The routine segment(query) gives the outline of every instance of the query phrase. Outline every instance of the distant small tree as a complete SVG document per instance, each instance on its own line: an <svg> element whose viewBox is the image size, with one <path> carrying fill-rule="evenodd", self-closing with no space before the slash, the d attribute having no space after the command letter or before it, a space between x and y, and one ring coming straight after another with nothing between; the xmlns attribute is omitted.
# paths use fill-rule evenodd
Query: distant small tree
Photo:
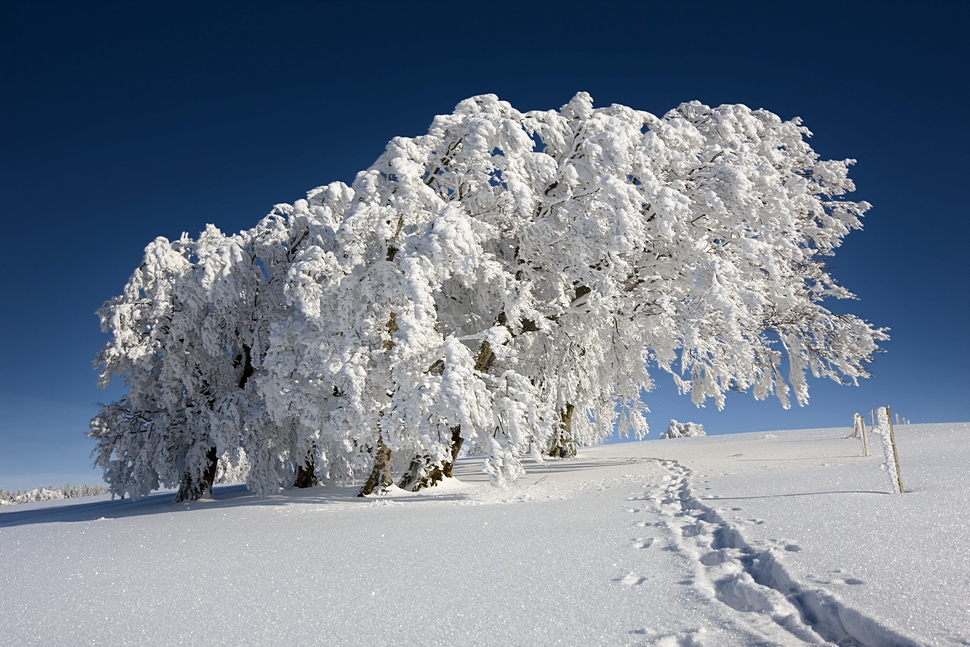
<svg viewBox="0 0 970 647"><path fill-rule="evenodd" d="M690 422L682 423L672 418L669 424L666 432L660 435L660 439L667 439L687 437L696 437L707 436L702 424Z"/></svg>

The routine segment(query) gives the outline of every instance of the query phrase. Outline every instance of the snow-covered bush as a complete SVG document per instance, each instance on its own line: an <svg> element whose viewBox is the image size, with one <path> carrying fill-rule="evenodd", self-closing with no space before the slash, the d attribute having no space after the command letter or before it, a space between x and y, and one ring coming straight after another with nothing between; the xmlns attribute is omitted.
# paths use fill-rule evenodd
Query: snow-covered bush
<svg viewBox="0 0 970 647"><path fill-rule="evenodd" d="M247 485L260 494L319 478L354 479L369 475L368 486L386 487L392 470L407 466L406 485L418 487L448 473L460 447L485 456L485 468L497 485L518 477L524 456L572 456L576 447L600 442L619 429L638 438L647 432L643 394L653 387L651 370L665 372L700 405L709 397L721 408L728 389L807 403L807 374L855 383L885 334L857 317L829 312L826 299L852 297L830 277L824 263L870 205L843 199L854 187L846 172L853 160L821 161L805 140L811 133L798 122L740 105L684 104L660 117L619 105L594 108L590 95L580 93L559 110L521 112L490 94L464 100L451 115L436 116L426 136L392 139L382 156L349 186L336 182L313 190L292 204L280 204L253 229L227 236L210 225L197 239L155 240L123 292L99 310L103 330L112 336L98 358L102 384L121 376L129 390L124 399L106 406L92 422L96 459L114 493L140 496L162 485L179 487L179 499L206 496L216 476L220 456L247 456Z"/></svg>
<svg viewBox="0 0 970 647"><path fill-rule="evenodd" d="M660 439L668 439L686 437L695 437L706 436L703 425L699 423L688 422L682 423L672 418L669 424L666 432L660 435Z"/></svg>

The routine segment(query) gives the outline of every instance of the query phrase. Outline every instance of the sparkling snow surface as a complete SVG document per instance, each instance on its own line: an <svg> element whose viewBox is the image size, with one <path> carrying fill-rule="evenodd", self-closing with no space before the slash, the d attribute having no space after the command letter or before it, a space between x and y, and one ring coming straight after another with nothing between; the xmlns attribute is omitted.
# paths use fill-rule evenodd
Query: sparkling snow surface
<svg viewBox="0 0 970 647"><path fill-rule="evenodd" d="M848 428L742 434L618 444L584 450L579 458L529 466L528 476L504 492L490 487L477 460L460 460L457 480L424 494L358 499L353 488L315 488L256 500L240 486L217 488L214 500L174 506L169 492L131 503L102 497L11 506L0 511L0 643L12 645L155 644L259 645L293 643L329 645L390 644L453 645L792 645L823 643L854 645L970 645L970 423L896 427L905 495L894 495L876 438L867 459Z"/></svg>

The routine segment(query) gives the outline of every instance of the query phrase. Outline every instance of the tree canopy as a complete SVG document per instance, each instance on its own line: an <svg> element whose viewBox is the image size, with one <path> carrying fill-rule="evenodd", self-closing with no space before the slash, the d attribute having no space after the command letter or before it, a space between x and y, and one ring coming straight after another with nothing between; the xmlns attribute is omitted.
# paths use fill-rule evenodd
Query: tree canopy
<svg viewBox="0 0 970 647"><path fill-rule="evenodd" d="M392 139L382 156L349 186L338 182L314 189L303 199L279 205L252 229L228 237L210 225L197 239L155 240L124 290L99 310L102 327L112 337L97 358L102 384L119 375L129 389L125 399L104 407L92 422L96 460L114 494L140 496L162 485L180 487L180 498L199 498L210 488L219 457L247 457L250 488L261 494L319 479L354 479L369 475L364 491L389 486L393 472L403 473L402 486L419 488L447 475L461 445L482 456L495 484L519 477L524 457L573 456L576 447L600 442L615 432L645 435L645 393L652 389L652 373L667 373L698 405L710 397L722 408L727 390L749 391L759 400L773 394L785 405L808 402L807 375L856 382L886 333L853 315L831 313L828 300L853 296L834 281L824 264L870 205L848 200L850 160L822 161L807 143L808 129L764 110L685 103L661 117L619 105L594 109L591 97L581 92L558 111L520 112L491 94L464 100L452 114L435 117L426 136Z"/></svg>

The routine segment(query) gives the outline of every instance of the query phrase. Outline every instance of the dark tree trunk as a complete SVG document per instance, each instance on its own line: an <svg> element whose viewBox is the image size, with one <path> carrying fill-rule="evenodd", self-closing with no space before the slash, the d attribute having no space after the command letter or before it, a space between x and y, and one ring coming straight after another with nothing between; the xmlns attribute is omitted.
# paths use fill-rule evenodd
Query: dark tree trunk
<svg viewBox="0 0 970 647"><path fill-rule="evenodd" d="M359 491L358 496L362 497L372 494L375 490L381 491L393 485L393 481L391 475L391 466L392 452L383 442L379 435L377 441L377 449L374 461L374 466L370 475L365 483Z"/></svg>
<svg viewBox="0 0 970 647"><path fill-rule="evenodd" d="M417 491L427 486L428 475L433 467L429 455L415 455L412 459L404 475L401 479L398 485L401 489L409 491Z"/></svg>
<svg viewBox="0 0 970 647"><path fill-rule="evenodd" d="M451 428L452 436L451 457L451 461L447 463L443 466L443 473L446 478L452 478L454 463L456 462L464 441L461 435L461 429L459 425L455 427Z"/></svg>
<svg viewBox="0 0 970 647"><path fill-rule="evenodd" d="M560 411L560 417L561 421L559 429L548 452L548 456L559 458L574 458L577 453L573 438L571 427L571 420L574 410L574 405L566 403L565 409Z"/></svg>
<svg viewBox="0 0 970 647"><path fill-rule="evenodd" d="M394 484L391 474L392 451L384 443L378 430L373 468L370 475L358 493L359 498L372 494L375 490L382 491ZM394 348L394 341L393 336L398 330L395 312L390 312L386 328L388 336L383 345L385 350L390 350ZM392 262L398 249L392 245L388 249L387 260ZM395 239L403 226L403 215L398 221L398 229L394 237Z"/></svg>
<svg viewBox="0 0 970 647"><path fill-rule="evenodd" d="M461 448L463 441L460 431L460 426L451 427L451 460L440 464L432 462L429 455L420 455L413 458L409 467L399 486L403 489L415 492L421 489L434 486L445 478L451 478L453 473L453 467Z"/></svg>
<svg viewBox="0 0 970 647"><path fill-rule="evenodd" d="M175 499L175 503L197 500L210 497L218 469L218 456L216 446L211 446L206 454L207 463L200 479L190 472L184 474ZM239 389L244 389L249 379L254 375L255 371L252 362L251 348L243 343L242 351L234 360L235 367L242 369L239 377L238 384ZM196 370L202 378L203 393L207 398L208 407L211 410L215 403L215 399L207 382L202 375L201 371L197 365ZM240 334L237 329L236 334Z"/></svg>
<svg viewBox="0 0 970 647"><path fill-rule="evenodd" d="M218 457L216 447L211 447L208 451L206 457L208 462L200 480L196 478L194 474L187 472L184 476L175 499L175 503L198 500L204 498L210 497L218 468Z"/></svg>
<svg viewBox="0 0 970 647"><path fill-rule="evenodd" d="M418 455L413 458L399 486L403 489L416 492L424 488L434 486L444 478L451 478L454 465L463 443L460 426L451 427L451 460L441 464L433 463L429 455ZM495 354L487 340L483 340L476 358L474 367L477 372L488 373L496 358ZM505 325L505 314L501 312L497 320L501 325ZM432 369L438 367L443 368L443 364L435 364Z"/></svg>
<svg viewBox="0 0 970 647"><path fill-rule="evenodd" d="M314 447L308 452L304 463L297 465L296 478L293 487L298 488L305 488L314 487L320 483L315 473L315 458L316 448Z"/></svg>
<svg viewBox="0 0 970 647"><path fill-rule="evenodd" d="M548 456L559 458L576 458L577 452L572 431L571 423L575 408L573 404L567 403L564 408L559 412L560 418L560 423L558 431L548 451ZM578 301L582 297L591 293L592 291L590 287L583 285L577 285L575 288L575 295L574 300Z"/></svg>

